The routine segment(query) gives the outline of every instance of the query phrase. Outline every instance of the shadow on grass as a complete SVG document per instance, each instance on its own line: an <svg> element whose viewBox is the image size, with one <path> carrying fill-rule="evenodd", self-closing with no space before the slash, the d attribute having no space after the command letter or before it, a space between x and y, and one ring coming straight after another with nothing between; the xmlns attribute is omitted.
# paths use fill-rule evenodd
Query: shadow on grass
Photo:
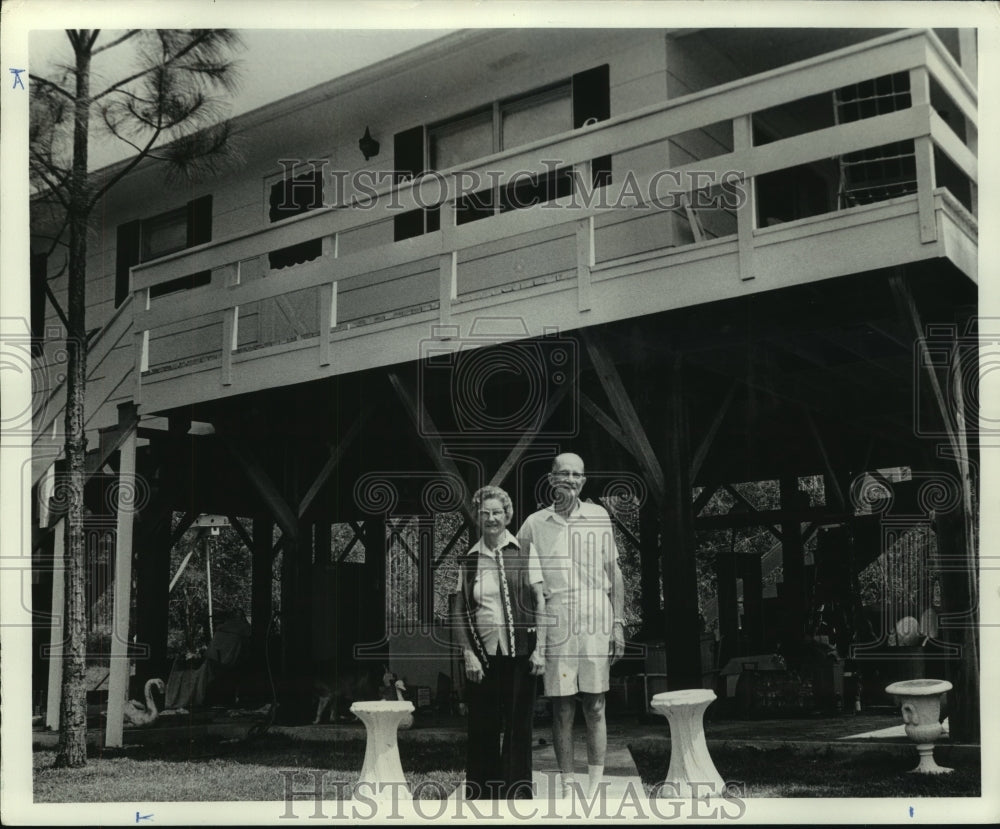
<svg viewBox="0 0 1000 829"><path fill-rule="evenodd" d="M86 767L75 769L54 769L54 751L36 751L34 755L34 798L36 802L285 801L290 789L310 791L321 785L324 800L349 800L363 763L366 742L361 736L325 741L300 739L274 732L252 740L231 740L206 738L184 743L175 741L109 750L90 750ZM409 788L419 800L448 797L464 774L465 740L400 742L400 755Z"/></svg>
<svg viewBox="0 0 1000 829"><path fill-rule="evenodd" d="M306 767L324 769L361 769L366 743L364 734L328 740L311 740L280 733L271 733L253 739L227 739L220 737L204 737L186 743L179 741L127 746L119 749L101 749L93 746L88 749L88 759L112 760L125 758L138 762L151 761L197 763L207 763L225 760L229 762L285 768ZM405 769L419 773L440 770L463 770L465 763L465 739L435 741L399 741L400 756Z"/></svg>
<svg viewBox="0 0 1000 829"><path fill-rule="evenodd" d="M711 750L711 756L723 779L741 785L748 797L981 797L980 763L950 763L955 767L953 773L940 775L909 774L917 761L916 750L911 757L900 757L880 751L868 751L854 755L830 752L805 755L785 746L771 749L751 747ZM630 750L643 782L649 786L661 782L669 766L669 747L630 746Z"/></svg>

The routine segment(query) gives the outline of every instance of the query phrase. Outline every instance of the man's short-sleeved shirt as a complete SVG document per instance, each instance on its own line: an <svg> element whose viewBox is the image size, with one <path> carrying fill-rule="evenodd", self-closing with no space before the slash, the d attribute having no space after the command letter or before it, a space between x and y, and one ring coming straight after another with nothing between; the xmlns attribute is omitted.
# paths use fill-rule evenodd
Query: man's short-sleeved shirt
<svg viewBox="0 0 1000 829"><path fill-rule="evenodd" d="M610 594L618 555L611 518L601 505L579 500L567 519L550 507L535 512L526 519L518 535L521 540L531 542L537 551L545 582L545 597L566 598L580 591L594 590Z"/></svg>

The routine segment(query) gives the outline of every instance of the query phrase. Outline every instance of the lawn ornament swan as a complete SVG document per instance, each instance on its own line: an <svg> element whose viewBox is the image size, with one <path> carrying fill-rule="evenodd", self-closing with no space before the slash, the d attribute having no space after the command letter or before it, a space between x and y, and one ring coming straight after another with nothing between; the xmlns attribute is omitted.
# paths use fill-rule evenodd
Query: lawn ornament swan
<svg viewBox="0 0 1000 829"><path fill-rule="evenodd" d="M127 701L124 708L124 720L136 726L147 726L156 721L160 714L152 694L152 688L155 687L162 695L165 690L165 685L163 680L159 678L152 678L145 683L145 705L135 700Z"/></svg>

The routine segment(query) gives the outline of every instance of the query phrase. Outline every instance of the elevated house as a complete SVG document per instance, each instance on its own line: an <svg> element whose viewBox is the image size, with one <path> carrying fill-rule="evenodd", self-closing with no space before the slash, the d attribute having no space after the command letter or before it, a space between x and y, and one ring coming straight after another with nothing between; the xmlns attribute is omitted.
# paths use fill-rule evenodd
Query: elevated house
<svg viewBox="0 0 1000 829"><path fill-rule="evenodd" d="M101 205L88 260L89 380L90 517L112 540L116 630L112 656L110 686L109 743L121 740L120 707L132 663L137 682L170 669L166 645L171 546L200 513L232 516L253 555L252 643L259 653L270 631L281 630L279 677L328 658L385 660L427 685L450 665L440 595L460 538L435 539L435 514L462 512L473 489L492 481L512 492L519 521L547 497L541 482L554 453L573 449L587 458L590 497L637 508L639 640L666 642L666 684L679 689L703 682L696 562L698 531L759 525L775 535L775 554L717 556L719 626L730 657L763 653L812 637L816 604L840 607L840 649L848 656L953 679L952 731L974 734L978 726L976 611L977 106L975 32L951 30L579 30L465 30L235 118L243 159L238 168L193 185L167 185L157 167L141 165ZM44 564L61 553L58 498L64 388L53 376L36 399L33 480L37 611L61 601L61 575ZM857 574L913 526L928 527L936 544L914 573L916 607L883 606L873 625L861 626L852 600ZM61 262L32 258L40 375L55 366L63 328L42 286ZM706 514L712 496L742 481L779 481L780 502ZM404 556L405 574L386 556L404 520L417 521L419 542ZM59 660L36 661L36 687L49 687L51 723ZM332 524L349 524L358 541L331 545ZM280 560L280 623L275 626L270 585ZM904 646L904 616L919 622L920 647ZM805 476L823 476L822 495L810 497L799 483ZM38 628L37 653L61 632ZM764 599L767 577L777 581L777 597ZM49 282L58 301L66 279Z"/></svg>

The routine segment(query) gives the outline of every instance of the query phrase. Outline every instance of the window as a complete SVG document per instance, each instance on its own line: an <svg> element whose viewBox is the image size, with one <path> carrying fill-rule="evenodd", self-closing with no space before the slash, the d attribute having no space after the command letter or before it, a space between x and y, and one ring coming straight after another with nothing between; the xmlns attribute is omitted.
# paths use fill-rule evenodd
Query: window
<svg viewBox="0 0 1000 829"><path fill-rule="evenodd" d="M211 241L212 231L212 196L208 195L189 202L183 207L140 220L124 223L117 228L115 302L116 308L124 301L130 290L129 271L134 265L153 260L181 250ZM210 271L203 271L156 285L150 289L150 298L209 284L211 276Z"/></svg>
<svg viewBox="0 0 1000 829"><path fill-rule="evenodd" d="M840 158L841 184L840 200L843 207L883 200L916 191L916 170L913 139L843 154ZM837 124L852 122L909 108L911 101L908 72L900 72L840 88L834 92L834 113Z"/></svg>
<svg viewBox="0 0 1000 829"><path fill-rule="evenodd" d="M415 127L395 135L396 183L421 175L426 169L443 170L459 166L503 150L523 145L610 117L609 66L605 65L577 74L567 81L523 95L495 102L489 106L428 127ZM510 182L496 192L490 187L459 199L456 204L456 224L460 225L506 211L530 206L570 194L573 183L571 171L565 168ZM430 210L413 210L395 218L395 237L397 241L437 230L440 225L438 207ZM610 156L592 160L594 186L610 184Z"/></svg>
<svg viewBox="0 0 1000 829"><path fill-rule="evenodd" d="M316 169L310 172L284 179L271 186L269 201L269 221L273 222L292 217L323 206L323 169ZM288 267L318 258L322 253L322 238L317 238L268 253L270 269Z"/></svg>

